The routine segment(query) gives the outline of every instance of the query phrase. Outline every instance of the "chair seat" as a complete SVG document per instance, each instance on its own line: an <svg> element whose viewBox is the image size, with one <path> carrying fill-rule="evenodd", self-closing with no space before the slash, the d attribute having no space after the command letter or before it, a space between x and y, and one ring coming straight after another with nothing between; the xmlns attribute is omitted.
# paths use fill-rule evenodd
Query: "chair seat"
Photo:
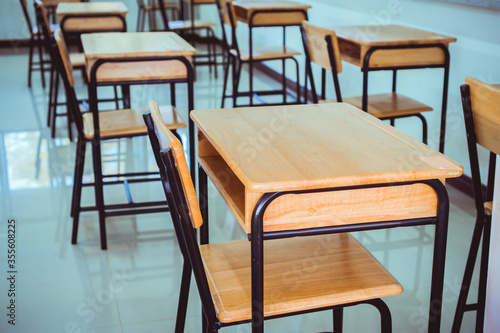
<svg viewBox="0 0 500 333"><path fill-rule="evenodd" d="M493 202L491 201L484 203L484 207L486 211L487 212L491 215L492 214L493 206Z"/></svg>
<svg viewBox="0 0 500 333"><path fill-rule="evenodd" d="M169 21L168 24L170 30L186 30L191 29L191 22L190 20L186 20L182 21L178 20L180 21ZM215 23L205 21L195 20L194 23L194 27L195 29L199 29L215 27Z"/></svg>
<svg viewBox="0 0 500 333"><path fill-rule="evenodd" d="M434 110L430 107L417 101L400 94L394 93L369 95L368 100L368 113L380 119L395 117L405 116L431 111ZM354 97L343 98L343 101L361 109L362 107L362 96Z"/></svg>
<svg viewBox="0 0 500 333"><path fill-rule="evenodd" d="M281 46L277 47L253 48L253 60L267 60L280 59L292 57L301 55L301 53L294 50L285 46ZM244 61L248 61L250 58L250 54L249 50L240 50L241 55L240 60ZM229 51L232 55L237 57L237 50L233 49Z"/></svg>
<svg viewBox="0 0 500 333"><path fill-rule="evenodd" d="M136 135L147 134L147 132L142 115L150 109L147 108L141 108L137 109L128 109L99 112L100 135L102 139L119 136L130 135ZM160 110L163 120L169 129L173 130L186 127L186 125L177 113L173 106L161 106ZM84 134L87 139L91 139L94 137L93 114L91 113L83 113L84 130Z"/></svg>
<svg viewBox="0 0 500 333"><path fill-rule="evenodd" d="M84 53L70 53L69 56L70 62L73 67L81 67L85 66L85 57Z"/></svg>
<svg viewBox="0 0 500 333"><path fill-rule="evenodd" d="M400 294L403 288L371 254L356 240L348 234L327 235L272 240L264 241L264 275L264 308L265 316L270 316L311 309L319 308ZM225 323L251 319L251 269L250 242L246 240L209 244L200 246L206 273L219 320Z"/></svg>

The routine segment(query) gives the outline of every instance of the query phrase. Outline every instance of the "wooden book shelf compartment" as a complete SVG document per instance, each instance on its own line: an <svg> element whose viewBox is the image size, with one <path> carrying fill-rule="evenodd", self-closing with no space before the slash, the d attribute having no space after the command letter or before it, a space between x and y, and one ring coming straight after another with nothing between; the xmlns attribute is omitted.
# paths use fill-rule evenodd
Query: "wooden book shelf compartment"
<svg viewBox="0 0 500 333"><path fill-rule="evenodd" d="M292 230L350 224L419 218L436 216L437 206L437 201L435 193L431 188L423 184L416 184L393 187L378 188L303 194L299 195L291 194L281 196L270 204L266 211L264 218L264 232L287 230ZM251 234L251 220L254 207L263 193L250 191L244 185L201 131L198 131L198 140L199 162L227 204L246 233Z"/></svg>
<svg viewBox="0 0 500 333"><path fill-rule="evenodd" d="M405 66L442 65L445 61L445 56L443 51L437 44L436 47L422 48L384 49L374 51L370 58L369 65L370 68ZM354 65L361 67L363 67L364 58L371 46L364 46L349 40L338 37L339 43L339 47L341 55L341 59ZM443 44L448 47L447 43Z"/></svg>

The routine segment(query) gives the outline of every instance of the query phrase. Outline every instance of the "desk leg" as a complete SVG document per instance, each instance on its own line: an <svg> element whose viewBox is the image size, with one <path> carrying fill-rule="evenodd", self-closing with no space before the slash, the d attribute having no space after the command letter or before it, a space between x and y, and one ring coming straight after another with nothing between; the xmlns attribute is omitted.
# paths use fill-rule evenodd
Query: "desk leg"
<svg viewBox="0 0 500 333"><path fill-rule="evenodd" d="M252 22L250 22L249 31L249 99L250 97L249 104L251 106L253 106L253 53L252 32Z"/></svg>
<svg viewBox="0 0 500 333"><path fill-rule="evenodd" d="M448 88L449 76L449 57L450 59L448 48L444 47L443 52L445 53L444 76L443 93L442 100L441 123L439 141L439 152L444 153L445 138L446 132L447 107Z"/></svg>
<svg viewBox="0 0 500 333"><path fill-rule="evenodd" d="M264 255L263 232L263 219L265 211L269 204L277 197L275 193L266 193L259 199L254 209L251 222L251 270L252 286L251 290L252 296L252 333L264 333Z"/></svg>
<svg viewBox="0 0 500 333"><path fill-rule="evenodd" d="M199 196L200 206L202 217L203 223L200 229L200 244L209 244L209 229L208 225L209 221L208 216L208 193L207 180L207 176L203 168L200 166L198 167L199 187Z"/></svg>
<svg viewBox="0 0 500 333"><path fill-rule="evenodd" d="M433 180L428 184L432 186L436 193L438 198L438 208L435 235L433 261L429 315L429 320L428 333L439 333L440 329L442 306L442 301L444 280L445 260L446 252L447 234L449 210L449 200L447 192L443 184L438 180Z"/></svg>

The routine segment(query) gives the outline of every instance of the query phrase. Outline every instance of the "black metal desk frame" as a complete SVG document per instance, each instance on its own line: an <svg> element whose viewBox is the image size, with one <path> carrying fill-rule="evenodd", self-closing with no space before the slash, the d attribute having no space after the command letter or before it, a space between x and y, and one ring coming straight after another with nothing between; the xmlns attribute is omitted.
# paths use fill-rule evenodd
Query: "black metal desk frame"
<svg viewBox="0 0 500 333"><path fill-rule="evenodd" d="M363 60L363 64L361 70L363 73L363 85L362 106L362 110L367 111L368 105L368 76L369 72L374 71L393 70L393 75L392 92L396 92L396 85L397 71L401 70L429 68L444 68L444 76L442 100L441 118L439 140L439 152L444 153L446 129L447 101L448 94L449 72L450 54L447 46L443 44L406 44L404 45L396 45L374 46L367 51ZM377 50L420 49L424 48L438 48L442 50L444 56L444 60L443 64L414 65L408 66L396 66L370 67L370 58ZM395 124L392 118L391 121L391 125Z"/></svg>
<svg viewBox="0 0 500 333"><path fill-rule="evenodd" d="M429 314L428 333L438 333L440 329L446 248L449 208L449 199L444 184L438 179L426 180L352 186L333 188L267 193L260 197L252 213L251 228L252 232L249 236L251 243L252 271L252 333L264 333L264 320L263 303L264 299L263 244L264 240L300 236L373 230L408 226L435 225L435 233ZM380 222L375 222L336 226L286 231L263 232L263 220L266 209L273 201L283 195L290 194L300 194L385 187L409 185L418 183L427 185L433 189L437 196L437 213L436 217ZM200 206L204 223L201 228L200 235L200 241L203 245L209 242L208 229L208 208L207 185L207 176L200 164L199 169L199 190Z"/></svg>
<svg viewBox="0 0 500 333"><path fill-rule="evenodd" d="M168 211L168 207L165 207L165 201L141 203L134 203L131 199L130 193L127 188L129 183L153 180L158 180L158 177L126 180L108 181L104 183L104 178L128 177L147 177L153 174L157 176L158 172L142 172L121 174L103 175L102 171L101 154L99 127L99 115L97 95L97 88L101 86L110 86L120 84L127 87L131 85L150 84L161 84L170 83L172 104L175 106L175 83L187 83L188 87L188 115L194 108L193 76L194 74L192 65L186 57L182 56L165 56L161 57L135 57L111 59L97 59L90 70L90 79L88 87L89 93L89 102L90 110L93 114L94 136L92 143L93 164L95 179L94 183L86 185L94 186L95 192L95 199L96 205L88 207L81 207L81 211L92 211L97 210L99 214L99 225L102 250L107 248L105 221L105 217L135 214L150 213L162 211ZM121 82L97 82L97 71L100 66L106 63L141 62L154 61L173 61L178 60L184 64L187 70L187 77L183 79L139 80L129 80ZM128 203L115 205L104 205L103 185L123 183L126 189ZM189 121L189 133L190 159L194 162L194 125L191 119ZM146 132L140 136L147 136ZM159 205L163 207L153 208Z"/></svg>

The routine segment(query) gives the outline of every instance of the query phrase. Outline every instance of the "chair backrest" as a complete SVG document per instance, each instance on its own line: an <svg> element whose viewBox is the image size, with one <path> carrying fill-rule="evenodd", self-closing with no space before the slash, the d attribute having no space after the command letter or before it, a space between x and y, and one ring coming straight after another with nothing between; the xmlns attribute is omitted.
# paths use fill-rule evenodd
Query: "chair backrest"
<svg viewBox="0 0 500 333"><path fill-rule="evenodd" d="M50 55L50 36L52 32L50 28L50 24L48 18L47 13L43 4L41 0L35 0L33 3L35 11L36 17L37 27L41 28L41 32L43 35L43 41L45 45L47 51Z"/></svg>
<svg viewBox="0 0 500 333"><path fill-rule="evenodd" d="M33 27L28 11L27 4L27 0L20 0L20 2L25 20L29 30L30 34L34 33L33 32Z"/></svg>
<svg viewBox="0 0 500 333"><path fill-rule="evenodd" d="M235 28L237 27L237 22L236 18L235 9L232 0L216 0L216 1L221 19L221 23Z"/></svg>
<svg viewBox="0 0 500 333"><path fill-rule="evenodd" d="M472 110L473 120L474 120L475 132L477 139L477 143L496 154L500 154L500 88L485 83L473 78L466 78L465 83L469 86Z"/></svg>
<svg viewBox="0 0 500 333"><path fill-rule="evenodd" d="M63 36L62 31L59 27L54 33L54 37L58 47L60 55L68 81L71 87L74 87L74 83L73 70L72 65L70 61L68 49Z"/></svg>
<svg viewBox="0 0 500 333"><path fill-rule="evenodd" d="M72 70L64 40L61 30L57 28L50 40L50 55L55 68L63 81L64 89L65 89L67 110L70 114L76 126L79 138L80 139L85 138L83 129L84 129L82 116L79 108L79 104L74 89L74 82L72 74Z"/></svg>
<svg viewBox="0 0 500 333"><path fill-rule="evenodd" d="M314 103L318 103L318 97L315 86L311 64L313 62L320 66L322 71L321 82L321 93L323 98L325 98L326 78L326 70L331 70L337 101L342 103L342 99L338 75L342 70L338 41L335 33L333 30L317 26L312 24L307 21L303 21L300 27L306 60L306 87L308 78L311 84L311 89Z"/></svg>
<svg viewBox="0 0 500 333"><path fill-rule="evenodd" d="M209 287L196 237L195 228L201 226L202 220L191 179L180 141L168 129L162 120L157 103L152 101L150 105L150 112L143 114L152 147L158 166L169 208L181 251L184 256L188 255L197 284L205 315L214 319L216 315L210 292Z"/></svg>
<svg viewBox="0 0 500 333"><path fill-rule="evenodd" d="M336 69L338 74L342 72L342 66L340 56L339 44L334 30L329 29L317 26L307 21L303 21L302 24L305 34L305 47L310 55L310 60L325 69L332 71L332 60L335 60ZM330 59L330 46L332 48L334 59ZM332 45L327 44L327 39L330 39Z"/></svg>
<svg viewBox="0 0 500 333"><path fill-rule="evenodd" d="M197 199L195 190L187 163L182 145L178 138L168 129L163 120L157 103L153 101L150 104L150 110L155 126L155 131L159 139L160 149L171 149L174 157L182 185L182 190L186 198L187 205L188 205L191 222L194 228L199 228L203 223L202 217Z"/></svg>
<svg viewBox="0 0 500 333"><path fill-rule="evenodd" d="M461 91L464 116L466 129L472 180L473 180L474 196L478 215L482 215L484 211L484 202L493 200L493 190L496 155L500 153L500 87L496 87L473 78L465 78L465 84L460 87ZM490 151L490 158L488 174L486 199L483 197L482 186L479 165L479 161L477 149L477 143Z"/></svg>

